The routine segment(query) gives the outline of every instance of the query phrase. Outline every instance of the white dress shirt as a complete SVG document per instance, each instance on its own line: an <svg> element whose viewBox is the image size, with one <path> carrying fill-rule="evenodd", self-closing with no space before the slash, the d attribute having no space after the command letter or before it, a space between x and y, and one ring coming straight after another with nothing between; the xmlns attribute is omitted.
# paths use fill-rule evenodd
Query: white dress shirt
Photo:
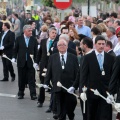
<svg viewBox="0 0 120 120"><path fill-rule="evenodd" d="M96 49L95 52L95 53L98 60L98 55L101 54L102 56L101 55L102 65L102 69L105 69L103 68L104 58L104 52L103 50L100 54Z"/></svg>
<svg viewBox="0 0 120 120"><path fill-rule="evenodd" d="M114 49L115 50L113 50L116 55L116 56L120 55L120 42L118 42Z"/></svg>
<svg viewBox="0 0 120 120"><path fill-rule="evenodd" d="M7 32L6 30L2 36L1 43L0 45L3 46L3 40L5 36L9 30L7 30Z"/></svg>
<svg viewBox="0 0 120 120"><path fill-rule="evenodd" d="M64 57L64 60L66 64L67 56L67 51L63 54L62 55L59 51L60 59L61 62L62 60L62 56L61 55L65 56Z"/></svg>
<svg viewBox="0 0 120 120"><path fill-rule="evenodd" d="M48 38L46 46L47 46L47 53L49 50L49 41L52 39ZM52 41L54 41L53 39Z"/></svg>

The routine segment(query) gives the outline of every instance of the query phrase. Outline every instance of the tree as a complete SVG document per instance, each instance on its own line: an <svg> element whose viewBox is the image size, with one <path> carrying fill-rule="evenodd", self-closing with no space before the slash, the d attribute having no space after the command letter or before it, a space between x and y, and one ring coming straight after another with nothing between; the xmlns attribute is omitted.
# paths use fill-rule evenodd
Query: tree
<svg viewBox="0 0 120 120"><path fill-rule="evenodd" d="M55 7L54 4L53 0L42 0L42 2L44 6Z"/></svg>

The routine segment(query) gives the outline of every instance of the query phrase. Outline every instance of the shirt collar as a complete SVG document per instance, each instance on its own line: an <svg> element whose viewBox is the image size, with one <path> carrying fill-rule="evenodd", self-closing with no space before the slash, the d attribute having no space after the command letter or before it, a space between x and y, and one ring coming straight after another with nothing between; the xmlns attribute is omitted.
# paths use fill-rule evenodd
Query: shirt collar
<svg viewBox="0 0 120 120"><path fill-rule="evenodd" d="M114 49L110 49L107 53L113 50Z"/></svg>
<svg viewBox="0 0 120 120"><path fill-rule="evenodd" d="M61 58L61 55L64 55L65 59L67 56L67 51L63 54L62 54L59 52Z"/></svg>
<svg viewBox="0 0 120 120"><path fill-rule="evenodd" d="M3 33L5 34L10 30L8 30Z"/></svg>
<svg viewBox="0 0 120 120"><path fill-rule="evenodd" d="M92 52L94 50L92 49L85 54L86 55Z"/></svg>
<svg viewBox="0 0 120 120"><path fill-rule="evenodd" d="M114 38L116 36L114 35L110 37L110 40Z"/></svg>
<svg viewBox="0 0 120 120"><path fill-rule="evenodd" d="M26 39L30 39L30 38L24 35L25 40Z"/></svg>
<svg viewBox="0 0 120 120"><path fill-rule="evenodd" d="M49 41L52 39L48 38L48 42ZM52 41L54 41L53 39Z"/></svg>
<svg viewBox="0 0 120 120"><path fill-rule="evenodd" d="M98 56L98 54L102 54L100 55L104 56L104 51L103 51L100 53L96 50L95 51L96 56Z"/></svg>

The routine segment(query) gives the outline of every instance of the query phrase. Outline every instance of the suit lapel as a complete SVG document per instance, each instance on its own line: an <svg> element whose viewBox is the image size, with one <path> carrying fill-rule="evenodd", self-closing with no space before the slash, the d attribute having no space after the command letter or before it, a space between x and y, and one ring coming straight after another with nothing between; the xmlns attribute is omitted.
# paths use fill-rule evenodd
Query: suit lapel
<svg viewBox="0 0 120 120"><path fill-rule="evenodd" d="M103 67L105 70L105 64L106 64L108 60L107 59L106 53L104 51L104 60Z"/></svg>
<svg viewBox="0 0 120 120"><path fill-rule="evenodd" d="M30 37L28 45L29 48L31 44L32 46L32 38Z"/></svg>
<svg viewBox="0 0 120 120"><path fill-rule="evenodd" d="M61 64L59 52L57 54L56 60L58 67L59 70L62 70L62 65Z"/></svg>
<svg viewBox="0 0 120 120"><path fill-rule="evenodd" d="M93 56L93 61L94 67L95 65L97 69L98 67L99 71L101 71L99 65L96 54L95 55L95 51L92 52ZM92 61L91 60L91 62L92 62Z"/></svg>
<svg viewBox="0 0 120 120"><path fill-rule="evenodd" d="M24 46L25 47L26 47L26 43L25 40L24 35L23 35L21 40Z"/></svg>
<svg viewBox="0 0 120 120"><path fill-rule="evenodd" d="M5 35L3 39L3 43L5 39L9 33L9 29L8 31ZM3 31L1 38L2 40L2 36L4 35L4 33Z"/></svg>
<svg viewBox="0 0 120 120"><path fill-rule="evenodd" d="M67 52L67 57L65 67L66 70L68 66L68 70L69 68L69 64L71 60L70 54Z"/></svg>

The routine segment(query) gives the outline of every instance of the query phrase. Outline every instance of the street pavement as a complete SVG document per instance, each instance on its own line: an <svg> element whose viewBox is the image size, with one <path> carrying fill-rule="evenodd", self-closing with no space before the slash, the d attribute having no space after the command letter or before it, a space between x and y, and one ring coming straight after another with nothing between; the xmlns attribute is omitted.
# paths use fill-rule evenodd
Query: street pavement
<svg viewBox="0 0 120 120"><path fill-rule="evenodd" d="M37 100L31 100L30 97L29 90L27 87L25 90L25 95L23 100L18 100L17 97L18 85L17 68L15 64L14 67L14 68L16 76L16 80L13 82L11 82L10 77L8 82L0 82L0 120L53 120L52 115L52 113L45 113L45 112L49 105L49 95L47 92L46 96L46 100L42 108L38 108L37 105ZM75 120L82 120L82 116L80 106L78 101L78 104L75 111L76 117L75 115ZM0 60L0 79L3 79L3 70L1 58ZM113 115L113 120L115 120L115 115Z"/></svg>

